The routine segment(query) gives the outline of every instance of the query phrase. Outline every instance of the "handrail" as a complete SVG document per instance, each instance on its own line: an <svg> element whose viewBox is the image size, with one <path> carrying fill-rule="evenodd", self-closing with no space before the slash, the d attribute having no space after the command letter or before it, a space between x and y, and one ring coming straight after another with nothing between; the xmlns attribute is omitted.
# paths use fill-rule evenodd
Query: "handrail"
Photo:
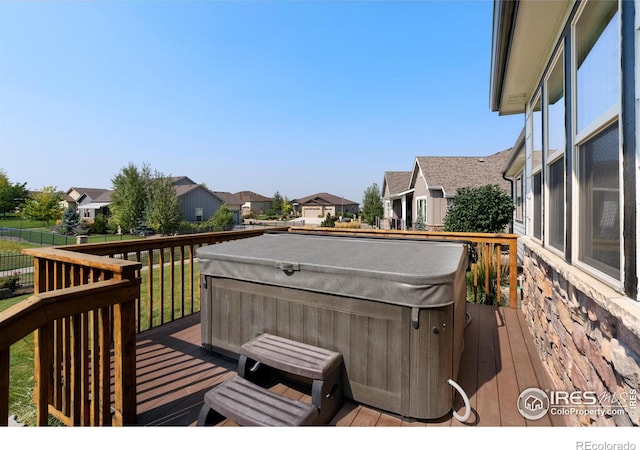
<svg viewBox="0 0 640 450"><path fill-rule="evenodd" d="M330 228L318 227L313 228L307 227L290 227L289 232L308 233L315 233L333 235L352 235L382 237L411 238L442 240L459 240L468 241L478 244L484 244L484 259L480 264L487 266L493 261L497 267L497 286L501 286L501 278L502 262L500 257L502 246L507 246L509 257L508 269L509 289L509 308L518 308L517 299L517 235L505 233L446 232L438 231L401 230L355 229ZM484 289L487 294L490 290L490 276L489 271L485 269ZM474 292L477 296L478 278L478 264L473 266L474 274Z"/></svg>
<svg viewBox="0 0 640 450"><path fill-rule="evenodd" d="M135 419L136 404L125 397L132 394L121 387L136 384L135 360L127 355L135 345L135 335L127 331L127 311L134 311L131 306L139 294L140 279L111 279L93 283L87 286L77 286L36 294L0 313L0 425L7 426L9 411L9 394L10 346L32 332L36 331L36 349L34 374L36 383L35 398L38 411L38 423L46 426L48 413L53 414L67 424L98 424L102 425L121 424ZM60 391L60 373L64 376L71 395L65 397L63 414L51 405L55 393ZM63 326L70 330L69 350L61 353L61 347L54 351L53 334ZM124 382L115 384L113 418L109 392L111 366ZM111 329L113 333L113 347L111 343ZM64 360L56 365L58 359ZM113 365L109 362L113 356Z"/></svg>

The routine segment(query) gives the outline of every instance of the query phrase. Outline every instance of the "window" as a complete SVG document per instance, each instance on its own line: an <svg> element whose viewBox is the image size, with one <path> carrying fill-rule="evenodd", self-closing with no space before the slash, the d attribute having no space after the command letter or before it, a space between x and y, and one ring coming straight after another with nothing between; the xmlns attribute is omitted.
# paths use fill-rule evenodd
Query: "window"
<svg viewBox="0 0 640 450"><path fill-rule="evenodd" d="M547 158L550 162L557 154L564 152L566 139L565 137L566 129L565 123L564 84L564 52L560 51L556 58L553 68L546 82L547 104L547 140L548 144L547 151Z"/></svg>
<svg viewBox="0 0 640 450"><path fill-rule="evenodd" d="M419 198L421 199L417 199L417 212L416 223L422 225L426 224L426 199L424 198Z"/></svg>
<svg viewBox="0 0 640 450"><path fill-rule="evenodd" d="M198 222L202 222L203 220L203 208L195 208L195 221Z"/></svg>
<svg viewBox="0 0 640 450"><path fill-rule="evenodd" d="M533 228L533 235L538 239L542 239L542 176L541 171L533 175L533 221L534 219Z"/></svg>
<svg viewBox="0 0 640 450"><path fill-rule="evenodd" d="M564 82L564 52L561 47L552 64L552 68L546 80L545 85L546 100L545 104L547 141L545 149L547 169L545 178L547 185L547 215L546 234L548 241L548 245L561 251L564 251L565 227L565 161L564 157L566 138Z"/></svg>
<svg viewBox="0 0 640 450"><path fill-rule="evenodd" d="M579 251L580 260L617 279L620 279L620 223L619 148L618 125L615 123L593 138L580 146L579 184L581 188L579 202L581 214L581 227Z"/></svg>
<svg viewBox="0 0 640 450"><path fill-rule="evenodd" d="M553 163L549 165L548 175L549 185L549 224L548 228L549 244L553 247L559 250L564 250L565 220L565 211L564 207L565 201L565 176L564 157L556 159Z"/></svg>
<svg viewBox="0 0 640 450"><path fill-rule="evenodd" d="M520 222L524 221L523 220L523 199L522 195L523 191L523 182L524 178L521 173L516 179L514 189L515 187L515 219Z"/></svg>
<svg viewBox="0 0 640 450"><path fill-rule="evenodd" d="M576 90L576 114L577 180L578 226L577 257L579 261L617 281L621 280L621 181L620 166L621 154L618 119L620 107L620 47L618 2L597 1L588 3L582 11L574 27L575 38Z"/></svg>
<svg viewBox="0 0 640 450"><path fill-rule="evenodd" d="M617 2L601 1L589 3L582 13L575 27L577 79L577 131L579 135L611 108L618 104L619 90L619 69L620 65L619 48L619 15L617 11Z"/></svg>

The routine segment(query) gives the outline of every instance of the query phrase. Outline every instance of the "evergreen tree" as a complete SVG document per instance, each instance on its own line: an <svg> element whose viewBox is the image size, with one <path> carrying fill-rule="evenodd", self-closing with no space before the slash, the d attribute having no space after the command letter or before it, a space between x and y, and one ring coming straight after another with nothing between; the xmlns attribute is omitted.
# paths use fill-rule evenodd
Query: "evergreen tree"
<svg viewBox="0 0 640 450"><path fill-rule="evenodd" d="M321 222L320 226L323 227L335 227L335 222L334 218L329 214L331 213L327 213L327 215L325 219Z"/></svg>
<svg viewBox="0 0 640 450"><path fill-rule="evenodd" d="M64 212L62 216L62 221L59 230L62 234L69 235L67 234L72 234L79 228L80 222L79 214L77 212L73 207L69 206Z"/></svg>
<svg viewBox="0 0 640 450"><path fill-rule="evenodd" d="M269 209L273 210L275 216L276 215L281 215L283 212L284 202L282 197L279 192L280 191L276 191L274 195L271 204L271 208Z"/></svg>
<svg viewBox="0 0 640 450"><path fill-rule="evenodd" d="M365 222L373 226L376 222L376 218L383 216L384 211L380 191L376 182L371 185L364 191L363 206L361 215Z"/></svg>

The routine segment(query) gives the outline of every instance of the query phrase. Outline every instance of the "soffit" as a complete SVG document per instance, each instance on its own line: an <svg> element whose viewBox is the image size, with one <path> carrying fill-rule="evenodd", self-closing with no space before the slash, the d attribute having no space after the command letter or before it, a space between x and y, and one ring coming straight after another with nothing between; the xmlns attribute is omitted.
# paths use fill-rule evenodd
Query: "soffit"
<svg viewBox="0 0 640 450"><path fill-rule="evenodd" d="M574 2L562 1L549 1L527 0L519 2L509 52L507 59L503 85L499 105L499 111L501 115L524 113L526 103L532 96L537 87L543 70L560 34L561 29Z"/></svg>

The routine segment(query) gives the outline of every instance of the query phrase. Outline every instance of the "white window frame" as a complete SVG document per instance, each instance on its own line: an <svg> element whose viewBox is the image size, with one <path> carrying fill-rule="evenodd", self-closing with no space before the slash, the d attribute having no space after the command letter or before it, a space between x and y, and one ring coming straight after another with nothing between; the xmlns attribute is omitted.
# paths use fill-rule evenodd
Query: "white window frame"
<svg viewBox="0 0 640 450"><path fill-rule="evenodd" d="M552 252L562 256L567 245L566 238L566 200L563 200L564 227L563 246L561 250L551 244L550 234L551 208L550 183L550 167L559 159L565 157L566 140L565 136L565 147L560 151L555 152L551 158L549 154L549 109L548 85L549 79L554 70L558 65L562 65L563 79L563 97L566 98L565 85L566 74L564 64L564 49L562 45L551 60L550 69L544 80L544 86L542 98L542 116L543 128L542 132L543 138L543 143L542 150L545 156L545 164L543 177L544 181L542 188L544 192L543 199L543 234L545 246ZM566 185L567 175L565 170L564 187L563 191L566 198ZM567 112L565 107L565 118Z"/></svg>
<svg viewBox="0 0 640 450"><path fill-rule="evenodd" d="M574 187L572 191L572 216L579 220L572 220L572 264L607 284L615 289L624 291L625 270L624 259L624 243L622 207L624 203L623 181L622 124L620 120L622 87L621 86L622 78L621 67L619 72L618 102L601 114L582 130L578 133L577 86L577 45L575 37L572 41L571 55L572 63L571 75L572 99L572 116L571 121L573 140L573 161L572 179ZM619 232L620 240L619 253L620 259L619 263L620 271L618 279L580 260L580 210L579 206L581 191L581 187L579 183L580 147L601 132L616 122L618 123L619 155L619 183L620 227ZM575 16L571 24L571 34L575 36L578 23L584 11L592 2L584 2ZM618 19L618 35L621 35L622 20ZM616 14L620 14L620 4L618 3Z"/></svg>

